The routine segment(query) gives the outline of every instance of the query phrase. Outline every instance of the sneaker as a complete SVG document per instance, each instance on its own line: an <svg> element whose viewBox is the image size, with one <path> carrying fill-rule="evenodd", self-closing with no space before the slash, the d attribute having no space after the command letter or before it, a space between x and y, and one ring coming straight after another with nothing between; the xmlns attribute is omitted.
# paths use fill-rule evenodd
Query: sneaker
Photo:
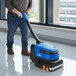
<svg viewBox="0 0 76 76"><path fill-rule="evenodd" d="M14 53L12 49L8 49L7 52L8 54L13 55Z"/></svg>
<svg viewBox="0 0 76 76"><path fill-rule="evenodd" d="M30 52L27 50L22 50L21 54L22 52L22 55L30 56Z"/></svg>

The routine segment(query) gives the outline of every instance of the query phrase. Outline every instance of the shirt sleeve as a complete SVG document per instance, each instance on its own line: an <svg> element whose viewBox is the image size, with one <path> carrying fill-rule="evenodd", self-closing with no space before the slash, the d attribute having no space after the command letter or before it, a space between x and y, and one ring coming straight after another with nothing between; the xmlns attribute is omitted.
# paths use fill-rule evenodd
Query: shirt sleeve
<svg viewBox="0 0 76 76"><path fill-rule="evenodd" d="M29 0L28 8L30 8L31 10L32 6L32 0Z"/></svg>
<svg viewBox="0 0 76 76"><path fill-rule="evenodd" d="M5 0L5 6L11 13L14 8L11 4L13 2L10 0Z"/></svg>

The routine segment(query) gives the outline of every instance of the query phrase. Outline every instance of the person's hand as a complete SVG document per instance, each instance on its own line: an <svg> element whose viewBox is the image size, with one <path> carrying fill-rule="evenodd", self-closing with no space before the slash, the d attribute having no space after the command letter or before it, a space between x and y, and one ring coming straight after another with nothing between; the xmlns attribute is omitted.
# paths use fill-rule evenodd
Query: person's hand
<svg viewBox="0 0 76 76"><path fill-rule="evenodd" d="M28 8L27 11L28 16L30 16L31 12L30 14L30 8Z"/></svg>
<svg viewBox="0 0 76 76"><path fill-rule="evenodd" d="M23 16L21 12L17 12L18 16L18 17L23 18Z"/></svg>
<svg viewBox="0 0 76 76"><path fill-rule="evenodd" d="M12 11L14 13L18 14L18 17L23 18L23 17L22 13L18 11L18 10L14 8Z"/></svg>

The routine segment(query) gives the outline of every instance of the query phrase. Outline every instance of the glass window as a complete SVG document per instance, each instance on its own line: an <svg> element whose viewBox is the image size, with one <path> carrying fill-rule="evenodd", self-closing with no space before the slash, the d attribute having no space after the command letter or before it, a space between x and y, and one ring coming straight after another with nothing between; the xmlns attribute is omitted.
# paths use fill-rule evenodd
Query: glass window
<svg viewBox="0 0 76 76"><path fill-rule="evenodd" d="M66 25L68 25L71 24L69 25L73 27L74 26L75 28L76 24L76 0L61 0L60 3L60 7L59 20L59 24L61 24L65 26Z"/></svg>
<svg viewBox="0 0 76 76"><path fill-rule="evenodd" d="M49 9L48 12L50 13L48 14L48 20L49 21L48 24L55 24L55 25L59 25L59 26L71 26L71 27L76 27L76 0L53 0L53 3L52 2L50 2L50 0L48 0L49 1L49 3L48 3L49 4L48 7L49 7ZM51 9L52 7L53 9ZM50 3L50 4L49 3ZM51 3L52 3L52 4ZM52 4L53 4L53 5Z"/></svg>
<svg viewBox="0 0 76 76"><path fill-rule="evenodd" d="M45 16L45 0L31 0L33 1L33 5L31 11L31 16L29 17L31 22L44 23L45 19L44 20Z"/></svg>
<svg viewBox="0 0 76 76"><path fill-rule="evenodd" d="M29 20L32 22L40 23L44 23L45 19L44 20L45 16L45 0L32 0L33 2L31 3L33 3L31 11L31 15L29 16ZM6 13L5 11L5 19L7 19L7 11L9 10L5 9Z"/></svg>
<svg viewBox="0 0 76 76"><path fill-rule="evenodd" d="M46 25L46 26L50 25L50 26L55 24L56 27L56 25L63 26L67 26L76 27L76 0L31 0L33 1L33 5L31 11L31 15L29 17L30 22L37 23L41 23ZM7 19L7 11L9 10L5 9L4 6L4 0L0 0L3 2L1 2L2 4L0 6L0 19ZM6 10L3 12L4 9ZM3 14L4 12L6 14Z"/></svg>
<svg viewBox="0 0 76 76"><path fill-rule="evenodd" d="M31 22L39 22L39 10L40 6L39 8L40 4L40 1L38 0L33 0L33 2L31 3L33 3L31 11L31 16L29 17Z"/></svg>

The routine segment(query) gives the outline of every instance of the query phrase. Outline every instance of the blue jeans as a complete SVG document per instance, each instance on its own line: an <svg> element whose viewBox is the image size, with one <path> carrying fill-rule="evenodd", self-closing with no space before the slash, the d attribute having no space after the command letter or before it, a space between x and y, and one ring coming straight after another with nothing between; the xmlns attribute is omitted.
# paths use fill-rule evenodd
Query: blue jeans
<svg viewBox="0 0 76 76"><path fill-rule="evenodd" d="M21 34L21 38L22 46L22 50L27 50L28 48L28 27L24 19L22 18L18 18L20 17L15 16L12 14L8 12L7 17L7 22L8 28L7 41L7 47L8 49L12 49L13 47L14 39L14 35L16 31L18 28L19 27Z"/></svg>

